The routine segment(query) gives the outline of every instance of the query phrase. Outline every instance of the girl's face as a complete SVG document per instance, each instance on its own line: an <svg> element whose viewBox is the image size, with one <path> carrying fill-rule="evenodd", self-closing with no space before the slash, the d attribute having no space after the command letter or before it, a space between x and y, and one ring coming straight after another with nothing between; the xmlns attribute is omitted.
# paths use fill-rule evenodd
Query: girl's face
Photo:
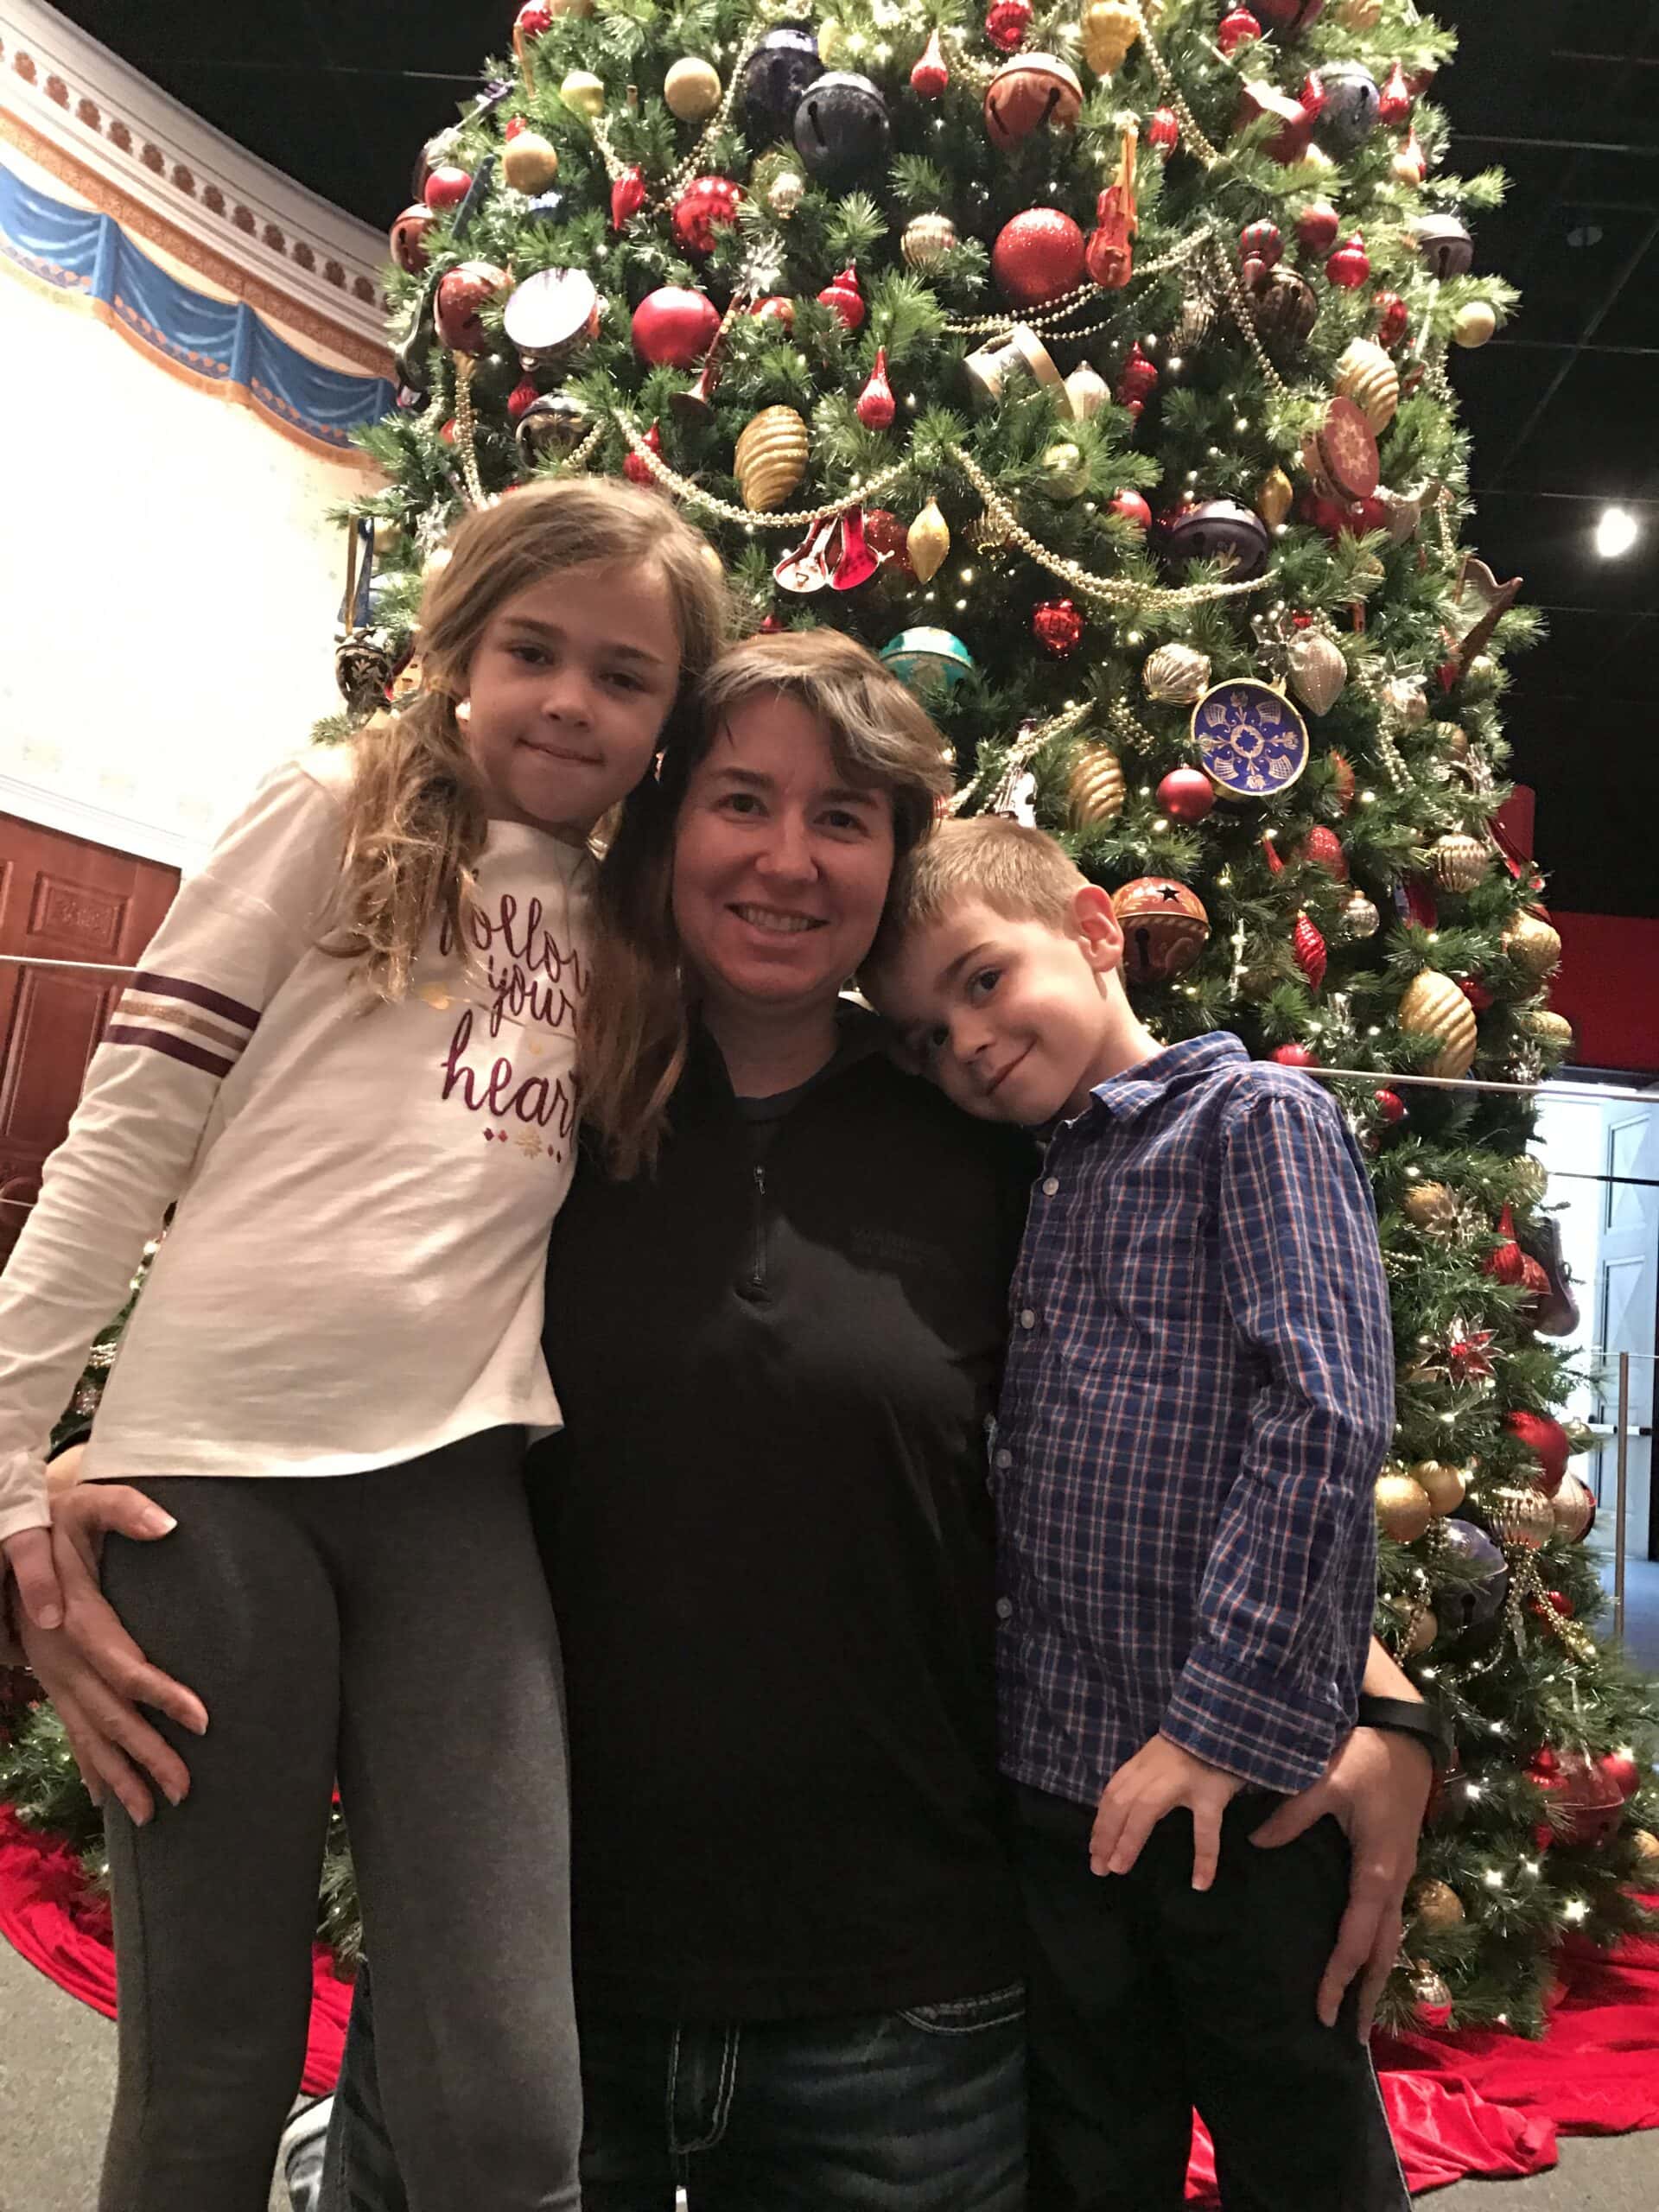
<svg viewBox="0 0 1659 2212"><path fill-rule="evenodd" d="M654 567L607 563L564 569L521 590L498 608L482 634L468 670L469 705L460 719L470 753L487 787L491 817L518 821L582 842L600 818L638 783L650 766L679 684L680 642L675 610L666 581Z"/></svg>
<svg viewBox="0 0 1659 2212"><path fill-rule="evenodd" d="M849 785L836 766L826 730L807 706L779 692L745 700L732 710L689 781L675 830L671 907L683 950L711 999L785 1012L830 1003L869 950L887 896L894 859L893 815L889 794L867 785Z"/></svg>

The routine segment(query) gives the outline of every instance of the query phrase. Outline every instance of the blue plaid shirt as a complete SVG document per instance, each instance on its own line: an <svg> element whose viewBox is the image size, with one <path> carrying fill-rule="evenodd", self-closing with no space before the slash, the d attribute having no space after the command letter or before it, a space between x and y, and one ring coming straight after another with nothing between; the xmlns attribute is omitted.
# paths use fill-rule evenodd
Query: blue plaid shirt
<svg viewBox="0 0 1659 2212"><path fill-rule="evenodd" d="M1250 1058L1235 1037L1214 1034L1180 1044L1096 1088L1082 1115L1056 1129L1036 1186L1012 1293L1012 1339L993 1454L999 1526L998 1673L1002 1770L1018 1782L1091 1804L1117 1767L1160 1732L1199 1758L1262 1787L1293 1792L1316 1780L1352 1721L1371 1625L1375 1569L1374 1484L1392 1433L1393 1359L1389 1306L1365 1168L1335 1104L1306 1076Z"/></svg>

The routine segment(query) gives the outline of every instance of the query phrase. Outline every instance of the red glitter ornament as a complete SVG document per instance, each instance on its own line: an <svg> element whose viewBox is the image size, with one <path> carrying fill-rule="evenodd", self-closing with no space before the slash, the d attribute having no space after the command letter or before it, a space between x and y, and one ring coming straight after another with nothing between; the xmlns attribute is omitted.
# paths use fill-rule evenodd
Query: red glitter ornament
<svg viewBox="0 0 1659 2212"><path fill-rule="evenodd" d="M744 194L741 188L727 178L709 174L692 180L676 203L672 213L672 229L677 243L690 254L705 255L714 251L717 231L734 225Z"/></svg>
<svg viewBox="0 0 1659 2212"><path fill-rule="evenodd" d="M1377 340L1385 348L1394 348L1404 339L1408 327L1408 311L1406 302L1397 293L1382 289L1375 296L1375 305L1378 315Z"/></svg>
<svg viewBox="0 0 1659 2212"><path fill-rule="evenodd" d="M867 510L865 517L865 536L868 547L884 562L891 561L895 573L912 577L915 572L908 549L907 527L889 510L876 508Z"/></svg>
<svg viewBox="0 0 1659 2212"><path fill-rule="evenodd" d="M1314 824L1307 832L1296 849L1296 857L1303 862L1320 868L1339 882L1348 882L1350 871L1346 855L1336 833L1325 824Z"/></svg>
<svg viewBox="0 0 1659 2212"><path fill-rule="evenodd" d="M1309 204L1297 217L1295 227L1300 244L1310 253L1321 254L1329 251L1339 234L1340 218L1336 209L1326 201L1319 200Z"/></svg>
<svg viewBox="0 0 1659 2212"><path fill-rule="evenodd" d="M515 386L507 397L506 406L510 417L516 422L539 396L537 386L527 378Z"/></svg>
<svg viewBox="0 0 1659 2212"><path fill-rule="evenodd" d="M645 207L649 194L643 170L637 164L627 168L613 182L610 198L611 225L614 232L620 232L632 216Z"/></svg>
<svg viewBox="0 0 1659 2212"><path fill-rule="evenodd" d="M1020 47L1030 27L1033 12L1030 0L995 0L985 18L984 29L987 37L1001 52L1012 53Z"/></svg>
<svg viewBox="0 0 1659 2212"><path fill-rule="evenodd" d="M1149 529L1152 520L1152 512L1148 503L1140 491L1126 487L1118 492L1109 504L1110 511L1141 530Z"/></svg>
<svg viewBox="0 0 1659 2212"><path fill-rule="evenodd" d="M1343 289L1357 289L1370 277L1371 266L1361 233L1356 232L1327 258L1325 273L1331 283Z"/></svg>
<svg viewBox="0 0 1659 2212"><path fill-rule="evenodd" d="M1320 988L1326 971L1327 954L1324 938L1306 912L1299 912L1293 930L1292 944L1293 952L1311 988L1316 992Z"/></svg>
<svg viewBox="0 0 1659 2212"><path fill-rule="evenodd" d="M1083 636L1084 622L1072 601L1068 598L1042 602L1033 611L1032 629L1036 639L1052 657L1062 659L1075 651Z"/></svg>
<svg viewBox="0 0 1659 2212"><path fill-rule="evenodd" d="M1241 45L1249 41L1259 41L1262 35L1262 27L1256 16L1249 10L1241 6L1234 9L1222 19L1217 32L1217 44L1224 54L1230 57Z"/></svg>
<svg viewBox="0 0 1659 2212"><path fill-rule="evenodd" d="M1003 296L1014 306L1029 308L1048 304L1077 288L1084 276L1085 241L1079 226L1068 215L1055 207L1033 207L1014 217L999 232L991 253L991 274Z"/></svg>
<svg viewBox="0 0 1659 2212"><path fill-rule="evenodd" d="M1147 123L1145 135L1147 143L1162 156L1166 156L1178 146L1179 142L1179 119L1174 111L1167 107L1161 107L1154 111Z"/></svg>
<svg viewBox="0 0 1659 2212"><path fill-rule="evenodd" d="M648 465L639 454L631 449L623 463L623 473L630 480L646 488L654 486L657 480ZM643 442L653 453L661 454L662 443L658 424L654 421L644 437Z"/></svg>
<svg viewBox="0 0 1659 2212"><path fill-rule="evenodd" d="M836 313L848 331L855 332L865 321L866 305L859 288L855 264L849 264L817 296L818 302Z"/></svg>
<svg viewBox="0 0 1659 2212"><path fill-rule="evenodd" d="M874 430L884 430L891 427L896 414L896 403L887 378L885 349L879 347L872 372L855 404L855 411L863 427Z"/></svg>
<svg viewBox="0 0 1659 2212"><path fill-rule="evenodd" d="M1319 1065L1316 1056L1306 1046L1293 1042L1281 1045L1273 1049L1268 1055L1268 1059L1281 1065L1298 1069L1307 1069Z"/></svg>
<svg viewBox="0 0 1659 2212"><path fill-rule="evenodd" d="M1380 92L1376 120L1383 126L1393 127L1407 121L1412 111L1412 97L1401 63L1396 60L1388 79Z"/></svg>
<svg viewBox="0 0 1659 2212"><path fill-rule="evenodd" d="M910 85L918 98L931 101L941 97L950 83L950 73L944 54L938 27L931 31L927 45L911 72Z"/></svg>

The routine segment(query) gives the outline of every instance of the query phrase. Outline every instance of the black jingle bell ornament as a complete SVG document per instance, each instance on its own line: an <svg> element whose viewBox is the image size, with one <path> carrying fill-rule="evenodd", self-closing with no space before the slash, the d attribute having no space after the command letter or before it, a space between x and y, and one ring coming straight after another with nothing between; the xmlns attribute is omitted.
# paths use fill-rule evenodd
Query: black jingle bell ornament
<svg viewBox="0 0 1659 2212"><path fill-rule="evenodd" d="M993 144L1005 151L1042 128L1067 132L1077 128L1083 101L1082 86L1073 68L1052 54L1020 54L995 71L984 96L983 112L986 131Z"/></svg>
<svg viewBox="0 0 1659 2212"><path fill-rule="evenodd" d="M1068 598L1042 602L1033 611L1032 632L1050 655L1058 659L1070 656L1082 640L1084 621L1073 601Z"/></svg>
<svg viewBox="0 0 1659 2212"><path fill-rule="evenodd" d="M844 191L861 180L882 176L887 168L891 132L887 107L880 90L869 79L852 72L830 72L817 79L804 91L795 110L792 130L795 146L810 175L831 191Z"/></svg>
<svg viewBox="0 0 1659 2212"><path fill-rule="evenodd" d="M533 468L547 460L563 457L571 452L593 427L593 417L585 405L570 393L558 392L533 399L519 416L515 434L519 452L525 464Z"/></svg>
<svg viewBox="0 0 1659 2212"><path fill-rule="evenodd" d="M1334 61L1320 67L1317 79L1321 96L1315 125L1319 143L1340 159L1357 149L1377 127L1381 94L1370 73L1357 61Z"/></svg>
<svg viewBox="0 0 1659 2212"><path fill-rule="evenodd" d="M1467 274L1472 264L1474 242L1465 225L1454 214L1435 213L1415 218L1411 227L1411 238L1420 263L1431 276L1441 280Z"/></svg>
<svg viewBox="0 0 1659 2212"><path fill-rule="evenodd" d="M806 88L824 73L814 34L797 26L770 31L762 37L745 67L743 88L745 132L752 145L763 146L789 132L799 101Z"/></svg>
<svg viewBox="0 0 1659 2212"><path fill-rule="evenodd" d="M1304 343L1312 332L1318 317L1318 301L1306 280L1292 269L1281 265L1264 270L1249 288L1249 303L1251 318L1264 344L1290 349Z"/></svg>
<svg viewBox="0 0 1659 2212"><path fill-rule="evenodd" d="M1266 572L1272 546L1268 530L1258 514L1231 499L1220 499L1205 501L1179 515L1167 527L1164 546L1169 563L1175 568L1197 559L1221 563L1231 582L1251 581Z"/></svg>

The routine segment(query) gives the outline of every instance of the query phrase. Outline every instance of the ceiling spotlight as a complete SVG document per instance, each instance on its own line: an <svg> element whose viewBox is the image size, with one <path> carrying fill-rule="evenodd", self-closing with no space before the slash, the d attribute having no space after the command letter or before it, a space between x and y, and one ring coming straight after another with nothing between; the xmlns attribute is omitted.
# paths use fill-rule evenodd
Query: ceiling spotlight
<svg viewBox="0 0 1659 2212"><path fill-rule="evenodd" d="M1637 520L1626 510L1615 505L1603 509L1596 526L1594 542L1596 551L1600 557L1610 559L1622 556L1634 546L1640 533Z"/></svg>

